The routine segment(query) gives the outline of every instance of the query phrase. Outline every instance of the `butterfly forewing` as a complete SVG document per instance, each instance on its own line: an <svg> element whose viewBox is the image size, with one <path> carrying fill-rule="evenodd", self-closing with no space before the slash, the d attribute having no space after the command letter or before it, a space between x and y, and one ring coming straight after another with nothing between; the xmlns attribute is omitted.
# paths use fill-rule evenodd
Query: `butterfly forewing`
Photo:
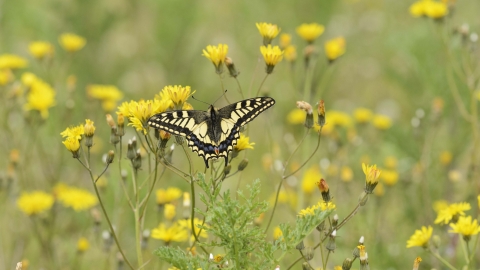
<svg viewBox="0 0 480 270"><path fill-rule="evenodd" d="M259 97L241 101L224 107L218 110L211 107L208 112L195 110L187 111L182 110L167 112L155 115L150 118L148 123L151 127L163 130L179 136L185 136L191 149L204 159L207 169L208 167L208 160L223 157L228 164L228 153L232 151L239 138L239 128L256 118L262 112L275 104L274 99L267 97Z"/></svg>

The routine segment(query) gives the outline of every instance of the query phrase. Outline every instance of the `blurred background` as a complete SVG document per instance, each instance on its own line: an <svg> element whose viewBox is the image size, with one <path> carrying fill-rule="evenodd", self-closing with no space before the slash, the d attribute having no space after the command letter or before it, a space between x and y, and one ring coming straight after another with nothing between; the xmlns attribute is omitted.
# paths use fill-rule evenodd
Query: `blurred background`
<svg viewBox="0 0 480 270"><path fill-rule="evenodd" d="M424 259L422 267L444 269L421 247L406 249L406 241L421 226L432 225L436 215L434 203L439 201L472 203L469 215L478 215L476 196L480 193L478 173L479 160L474 153L478 146L478 110L479 51L471 35L480 30L479 1L452 1L449 15L439 19L412 16L409 9L413 2L388 0L292 1L135 1L113 0L106 1L0 0L0 54L14 54L27 59L26 68L12 70L10 82L0 86L2 98L0 150L3 154L0 164L2 183L0 215L0 269L13 269L17 261L27 260L31 270L47 266L42 257L42 247L35 235L35 223L42 228L42 218L34 222L17 208L17 200L24 191L40 190L51 193L54 186L61 182L94 192L87 172L62 145L60 131L91 118L96 124L95 145L92 149L92 166L99 173L102 168L102 155L114 148L109 142L110 130L104 119L106 113L114 114L116 109L105 111L98 100L87 95L87 87L92 84L114 85L123 93L122 101L152 99L165 85L190 85L198 99L212 104L226 88L229 101L241 100L237 82L225 72L219 78L212 63L201 54L207 45L228 44L228 52L240 73L237 80L247 97L252 97L261 86L260 94L273 97L278 103L249 125L249 140L256 143L253 150L244 150L250 164L241 174L241 188L258 178L262 181L262 198L272 203L282 172L282 164L291 154L306 132L303 122L304 113L296 108L295 102L304 99L305 75L304 52L306 44L296 33L296 28L303 23L318 23L325 26L325 31L314 43L316 60L312 82L312 107L322 98L327 110L327 123L318 152L307 166L284 181L285 198L279 202L272 225L292 221L299 210L319 201L320 192L307 188L321 177L328 181L340 220L351 212L364 185L362 162L379 166L384 172L384 177L366 206L338 233L337 249L329 258L329 270L350 256L360 237L365 236L371 269L404 269L410 267L415 257L420 256ZM95 216L89 211L73 212L54 205L56 228L48 233L56 251L57 269L96 269L118 269L115 247L105 250L100 232L108 227L102 222L98 231L94 229ZM128 255L134 258L133 216L118 184L121 175L115 170L107 171L101 193ZM263 40L254 24L260 22L276 23L283 33L290 34L298 55L296 61L283 60L260 86L265 76L265 65L259 49ZM28 70L51 85L56 93L56 105L50 109L46 119L23 109L26 101L17 95L22 74ZM447 232L449 227L436 225L433 232L440 235L445 245L440 249L449 261L456 262L461 256L457 238ZM339 36L346 38L346 53L332 63L326 60L323 43ZM86 39L85 47L74 53L65 52L58 43L59 36L66 32L74 33ZM29 52L29 43L40 40L55 45L52 59L37 60ZM292 158L291 171L302 164L306 155L315 148L317 135L313 131L307 138L300 154ZM189 184L167 171L155 188L176 187L189 192ZM152 229L157 226L162 215L153 195L144 228ZM150 238L144 257L152 260L146 269L168 269L150 253L163 241ZM223 189L236 189L239 179L235 176L225 181ZM78 239L87 238L90 246L79 256ZM299 255L294 253L283 260L281 269L291 264ZM10 168L12 150L18 151L19 157L15 169ZM206 110L208 105L189 99L195 110ZM193 154L196 170L203 171L203 160ZM464 105L473 122L465 120L458 104ZM187 166L181 154L173 158L179 166ZM317 236L307 238L306 245L314 246L318 241ZM468 35L462 35L458 29L468 23ZM136 135L132 128L127 128L126 140ZM321 267L320 256L316 256L311 264ZM222 107L227 104L222 98L214 106ZM385 121L376 124L372 121L377 115ZM455 70L465 71L467 75L457 74ZM267 237L272 239L273 225ZM278 36L272 43L278 46ZM231 166L238 166L239 158Z"/></svg>

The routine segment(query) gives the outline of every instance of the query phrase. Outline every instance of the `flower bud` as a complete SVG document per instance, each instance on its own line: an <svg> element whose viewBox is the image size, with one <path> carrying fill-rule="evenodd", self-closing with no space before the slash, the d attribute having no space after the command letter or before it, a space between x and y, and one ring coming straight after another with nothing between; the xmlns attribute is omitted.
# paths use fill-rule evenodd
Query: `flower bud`
<svg viewBox="0 0 480 270"><path fill-rule="evenodd" d="M138 149L136 153L136 155L132 162L133 167L135 170L139 170L137 169L141 168L142 162L142 158L140 153L140 149Z"/></svg>
<svg viewBox="0 0 480 270"><path fill-rule="evenodd" d="M332 221L332 227L336 227L338 225L338 221L339 219L338 214L335 214Z"/></svg>
<svg viewBox="0 0 480 270"><path fill-rule="evenodd" d="M296 245L296 249L301 251L301 250L305 249L304 243L303 240L298 244Z"/></svg>
<svg viewBox="0 0 480 270"><path fill-rule="evenodd" d="M232 59L230 57L226 57L225 60L225 64L228 69L230 76L235 78L241 73L236 70L236 69Z"/></svg>
<svg viewBox="0 0 480 270"><path fill-rule="evenodd" d="M146 229L142 232L141 247L142 251L143 250L147 249L148 245L148 241L150 237L150 230Z"/></svg>
<svg viewBox="0 0 480 270"><path fill-rule="evenodd" d="M185 142L185 138L181 136L175 136L176 143L180 145L181 145Z"/></svg>
<svg viewBox="0 0 480 270"><path fill-rule="evenodd" d="M242 171L247 167L248 163L248 159L244 158L240 163L238 166L238 171Z"/></svg>
<svg viewBox="0 0 480 270"><path fill-rule="evenodd" d="M352 259L348 258L346 258L343 263L342 266L342 270L350 270L353 262Z"/></svg>
<svg viewBox="0 0 480 270"><path fill-rule="evenodd" d="M95 129L94 122L89 119L86 119L86 124L84 126L84 133L85 137L92 137L94 135Z"/></svg>
<svg viewBox="0 0 480 270"><path fill-rule="evenodd" d="M125 135L124 124L124 117L121 113L117 115L117 121L118 125L117 130L117 135L121 137Z"/></svg>
<svg viewBox="0 0 480 270"><path fill-rule="evenodd" d="M116 127L112 127L111 129L110 142L111 143L115 145L120 142L120 138L117 134L117 129Z"/></svg>
<svg viewBox="0 0 480 270"><path fill-rule="evenodd" d="M134 137L130 140L129 141L127 147L127 158L131 160L133 160L136 156L136 137Z"/></svg>
<svg viewBox="0 0 480 270"><path fill-rule="evenodd" d="M313 270L313 269L308 262L304 262L302 265L302 270Z"/></svg>
<svg viewBox="0 0 480 270"><path fill-rule="evenodd" d="M304 254L305 259L308 261L312 260L314 256L313 248L311 247L305 247Z"/></svg>
<svg viewBox="0 0 480 270"><path fill-rule="evenodd" d="M112 116L109 114L107 114L106 117L107 123L111 128L115 127L115 123Z"/></svg>
<svg viewBox="0 0 480 270"><path fill-rule="evenodd" d="M106 162L107 164L111 164L113 162L115 153L114 152L113 150L110 150L107 155Z"/></svg>
<svg viewBox="0 0 480 270"><path fill-rule="evenodd" d="M318 226L317 224L316 230L320 232L323 232L321 231L325 230L325 221L322 221Z"/></svg>
<svg viewBox="0 0 480 270"><path fill-rule="evenodd" d="M329 191L329 187L326 181L322 178L318 183L317 181L317 185L321 193L323 199L326 203L330 202L331 199Z"/></svg>
<svg viewBox="0 0 480 270"><path fill-rule="evenodd" d="M325 247L326 247L326 249L332 252L335 251L336 247L336 241L335 243L336 234L336 230L334 230L330 235L327 243Z"/></svg>
<svg viewBox="0 0 480 270"><path fill-rule="evenodd" d="M317 122L320 127L323 127L325 125L326 121L325 112L325 108L324 101L322 100L320 100L317 105L317 110L318 118Z"/></svg>
<svg viewBox="0 0 480 270"><path fill-rule="evenodd" d="M306 113L306 119L304 125L309 129L313 127L314 122L313 117L313 113L312 106L308 103L304 101L297 101L296 104L297 108L304 110Z"/></svg>

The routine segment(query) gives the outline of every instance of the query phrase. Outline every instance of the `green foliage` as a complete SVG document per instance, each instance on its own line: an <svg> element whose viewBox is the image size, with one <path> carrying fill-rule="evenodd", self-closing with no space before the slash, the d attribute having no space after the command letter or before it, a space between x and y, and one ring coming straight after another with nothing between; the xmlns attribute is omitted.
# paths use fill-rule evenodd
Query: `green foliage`
<svg viewBox="0 0 480 270"><path fill-rule="evenodd" d="M195 270L199 268L206 269L210 269L214 267L213 262L204 257L206 256L200 255L194 256L178 248L171 247L167 246L162 246L154 251L154 254L161 258L163 260L180 269L191 270Z"/></svg>

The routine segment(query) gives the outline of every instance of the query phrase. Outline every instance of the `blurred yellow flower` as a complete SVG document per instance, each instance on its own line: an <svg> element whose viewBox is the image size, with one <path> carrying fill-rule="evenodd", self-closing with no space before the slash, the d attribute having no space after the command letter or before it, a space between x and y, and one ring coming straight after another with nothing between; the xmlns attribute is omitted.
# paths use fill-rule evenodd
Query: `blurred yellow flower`
<svg viewBox="0 0 480 270"><path fill-rule="evenodd" d="M334 127L337 126L343 127L347 127L351 126L352 120L350 116L347 113L339 111L334 110L330 110L326 112L326 123Z"/></svg>
<svg viewBox="0 0 480 270"><path fill-rule="evenodd" d="M289 122L291 124L304 124L306 116L306 114L303 110L299 109L293 109L287 116L287 122Z"/></svg>
<svg viewBox="0 0 480 270"><path fill-rule="evenodd" d="M327 58L331 61L332 61L343 55L345 52L346 42L344 38L342 37L339 37L332 39L325 42L325 51Z"/></svg>
<svg viewBox="0 0 480 270"><path fill-rule="evenodd" d="M445 200L438 200L433 202L433 207L434 211L438 213L439 212L444 209L448 207L448 202Z"/></svg>
<svg viewBox="0 0 480 270"><path fill-rule="evenodd" d="M468 241L472 235L476 235L480 232L480 228L476 219L475 218L472 222L472 217L470 216L464 217L466 216L461 216L456 223L451 223L449 224L452 229L448 231L451 233L456 233L461 234L464 238L464 239Z"/></svg>
<svg viewBox="0 0 480 270"><path fill-rule="evenodd" d="M459 182L462 178L462 173L457 169L453 169L448 172L448 179L452 182Z"/></svg>
<svg viewBox="0 0 480 270"><path fill-rule="evenodd" d="M354 110L353 115L354 118L357 123L366 123L370 122L373 116L373 112L369 109L365 108L358 108Z"/></svg>
<svg viewBox="0 0 480 270"><path fill-rule="evenodd" d="M27 67L28 63L27 60L17 55L11 54L4 54L0 55L0 69L16 69L23 68Z"/></svg>
<svg viewBox="0 0 480 270"><path fill-rule="evenodd" d="M313 43L315 39L317 39L324 31L324 26L316 23L311 23L309 24L305 23L297 27L296 31L299 36L303 39L310 43Z"/></svg>
<svg viewBox="0 0 480 270"><path fill-rule="evenodd" d="M410 238L407 242L407 248L418 246L426 248L431 237L433 232L433 228L429 225L428 228L424 226L422 226L421 230L416 230L415 232Z"/></svg>
<svg viewBox="0 0 480 270"><path fill-rule="evenodd" d="M444 17L448 14L448 6L444 3L443 2L429 1L425 8L425 14L429 17L435 19L440 19Z"/></svg>
<svg viewBox="0 0 480 270"><path fill-rule="evenodd" d="M278 203L288 204L291 209L296 209L297 205L297 201L298 201L296 193L293 191L287 192L289 191L281 190L278 196L277 204ZM275 201L276 193L275 193L271 195L269 199L269 203L270 205L274 205Z"/></svg>
<svg viewBox="0 0 480 270"><path fill-rule="evenodd" d="M226 44L218 44L218 46L216 46L208 45L203 51L203 55L213 63L216 69L217 74L221 74L223 71L223 64L225 60L226 56L228 52L228 45Z"/></svg>
<svg viewBox="0 0 480 270"><path fill-rule="evenodd" d="M117 105L117 101L121 100L123 98L123 94L116 86L112 85L87 85L87 93L89 97L100 100L102 103L102 107L104 111L109 112L113 111Z"/></svg>
<svg viewBox="0 0 480 270"><path fill-rule="evenodd" d="M249 137L246 136L242 133L240 133L240 137L237 142L237 143L234 147L235 150L237 151L241 151L247 149L254 149L254 147L252 147L256 144L254 142L250 143L249 141Z"/></svg>
<svg viewBox="0 0 480 270"><path fill-rule="evenodd" d="M314 205L301 210L300 211L298 215L300 217L304 217L308 215L314 215L316 209L321 209L321 211L332 210L336 209L336 205L332 202L325 203L323 200Z"/></svg>
<svg viewBox="0 0 480 270"><path fill-rule="evenodd" d="M385 192L385 188L383 184L382 183L378 183L378 184L374 190L373 192L376 196L380 197L384 196Z"/></svg>
<svg viewBox="0 0 480 270"><path fill-rule="evenodd" d="M160 94L154 97L160 100L167 99L171 101L172 103L171 108L179 109L183 109L183 106L189 103L186 103L186 100L196 92L196 91L191 92L191 88L190 86L186 86L184 87L180 85L169 85L165 87L161 90Z"/></svg>
<svg viewBox="0 0 480 270"><path fill-rule="evenodd" d="M125 102L119 107L117 114L121 113L124 116L128 117L130 123L127 125L135 127L139 131L143 131L144 135L147 133L146 124L148 119L152 116L156 114L164 112L170 107L171 101L169 100L161 100L156 99L152 100L141 100L138 102L135 101Z"/></svg>
<svg viewBox="0 0 480 270"><path fill-rule="evenodd" d="M436 220L433 222L436 224L447 224L451 221L456 222L460 216L464 216L466 211L471 209L471 207L469 203L463 202L465 203L457 203L451 204L447 207L439 211Z"/></svg>
<svg viewBox="0 0 480 270"><path fill-rule="evenodd" d="M273 231L273 236L274 240L278 240L279 238L283 236L283 234L279 226L276 226Z"/></svg>
<svg viewBox="0 0 480 270"><path fill-rule="evenodd" d="M197 226L204 224L203 225L203 226L208 227L203 221L197 218L194 218L194 225L195 233L198 237L207 238L208 238L208 235L205 229L202 229ZM193 231L192 230L191 221L190 217L189 219L182 219L177 221L177 223L181 228L185 229L189 232ZM193 235L191 237L191 241L195 241L195 239Z"/></svg>
<svg viewBox="0 0 480 270"><path fill-rule="evenodd" d="M286 49L287 47L291 45L292 36L289 34L284 33L280 35L280 39L279 44L282 49Z"/></svg>
<svg viewBox="0 0 480 270"><path fill-rule="evenodd" d="M388 116L382 115L375 115L373 119L373 124L377 129L384 130L389 129L392 125L392 121Z"/></svg>
<svg viewBox="0 0 480 270"><path fill-rule="evenodd" d="M178 223L175 223L171 226L167 228L165 224L161 223L158 227L153 229L151 233L151 237L155 239L163 240L167 245L171 242L183 242L187 240L188 238L188 231Z"/></svg>
<svg viewBox="0 0 480 270"><path fill-rule="evenodd" d="M90 192L86 190L80 188L67 186L68 187L57 194L58 201L62 203L65 207L69 207L73 208L77 212L81 212L79 211L87 210L95 206L98 202L96 196Z"/></svg>
<svg viewBox="0 0 480 270"><path fill-rule="evenodd" d="M12 72L8 69L0 69L0 86L3 86L7 84L13 80L13 76Z"/></svg>
<svg viewBox="0 0 480 270"><path fill-rule="evenodd" d="M30 216L33 215L39 214L50 209L54 202L54 198L51 194L40 191L34 191L30 192L22 192L22 194L17 200L17 205L21 211Z"/></svg>
<svg viewBox="0 0 480 270"><path fill-rule="evenodd" d="M263 38L263 44L266 46L271 43L272 40L278 35L281 30L277 25L269 23L262 22L260 23L256 23L257 28Z"/></svg>
<svg viewBox="0 0 480 270"><path fill-rule="evenodd" d="M34 41L36 42L31 42L29 45L29 51L31 55L38 59L42 59L45 57L49 57L53 56L54 52L54 48L52 44L48 42L42 41Z"/></svg>
<svg viewBox="0 0 480 270"><path fill-rule="evenodd" d="M26 72L22 74L21 79L22 82L25 86L30 87L32 86L34 82L38 80L37 76L34 74L30 72Z"/></svg>
<svg viewBox="0 0 480 270"><path fill-rule="evenodd" d="M302 183L302 191L306 194L311 194L315 191L317 187L316 183L322 178L322 176L318 167L317 166L313 166L308 169L305 172L303 176Z"/></svg>
<svg viewBox="0 0 480 270"><path fill-rule="evenodd" d="M30 90L27 95L27 102L24 106L24 110L35 110L39 111L42 118L46 119L49 115L48 109L56 105L55 96L56 94L54 89L48 84L37 78L37 79L33 81L30 87Z"/></svg>
<svg viewBox="0 0 480 270"><path fill-rule="evenodd" d="M440 163L444 166L446 166L450 164L453 158L453 156L451 152L449 151L442 151L439 158L440 159Z"/></svg>
<svg viewBox="0 0 480 270"><path fill-rule="evenodd" d="M382 170L381 176L380 177L386 185L392 186L396 184L398 181L399 176L397 171L393 170Z"/></svg>
<svg viewBox="0 0 480 270"><path fill-rule="evenodd" d="M62 48L67 51L70 52L75 52L81 49L85 46L86 42L86 39L82 37L72 33L63 33L59 38L59 42Z"/></svg>
<svg viewBox="0 0 480 270"><path fill-rule="evenodd" d="M157 189L156 192L156 200L157 204L162 205L173 202L175 200L179 199L182 195L182 191L179 189L175 187L170 187L165 190L166 189Z"/></svg>
<svg viewBox="0 0 480 270"><path fill-rule="evenodd" d="M261 54L262 54L266 64L267 68L266 67L266 71L269 75L273 70L273 69L283 58L284 51L280 50L281 49L277 46L272 47L270 44L267 46L261 46L260 48Z"/></svg>
<svg viewBox="0 0 480 270"><path fill-rule="evenodd" d="M347 182L348 182L352 181L353 177L353 171L350 167L346 166L342 166L340 173L340 177L342 181Z"/></svg>
<svg viewBox="0 0 480 270"><path fill-rule="evenodd" d="M396 169L398 161L396 157L394 156L387 156L384 161L385 167L387 167L389 169Z"/></svg>
<svg viewBox="0 0 480 270"><path fill-rule="evenodd" d="M284 48L284 55L285 59L289 62L294 62L297 58L296 46L290 45Z"/></svg>
<svg viewBox="0 0 480 270"><path fill-rule="evenodd" d="M89 242L85 237L81 237L77 242L77 251L82 253L89 249Z"/></svg>
<svg viewBox="0 0 480 270"><path fill-rule="evenodd" d="M168 203L164 205L164 216L167 220L171 220L175 217L176 213L176 209L175 205L171 204L172 203Z"/></svg>
<svg viewBox="0 0 480 270"><path fill-rule="evenodd" d="M428 5L433 1L431 0L421 0L412 4L409 9L410 13L413 17L417 17L426 16L426 9Z"/></svg>

